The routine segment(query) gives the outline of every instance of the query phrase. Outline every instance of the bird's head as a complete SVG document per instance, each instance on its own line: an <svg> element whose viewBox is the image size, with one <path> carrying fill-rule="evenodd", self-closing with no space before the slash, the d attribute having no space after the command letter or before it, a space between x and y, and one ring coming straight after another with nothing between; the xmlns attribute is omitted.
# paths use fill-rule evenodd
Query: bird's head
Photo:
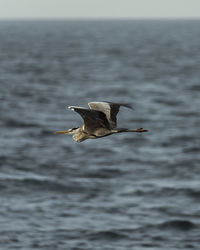
<svg viewBox="0 0 200 250"><path fill-rule="evenodd" d="M68 129L66 132L66 134L72 135L75 134L78 128L70 128L72 129Z"/></svg>

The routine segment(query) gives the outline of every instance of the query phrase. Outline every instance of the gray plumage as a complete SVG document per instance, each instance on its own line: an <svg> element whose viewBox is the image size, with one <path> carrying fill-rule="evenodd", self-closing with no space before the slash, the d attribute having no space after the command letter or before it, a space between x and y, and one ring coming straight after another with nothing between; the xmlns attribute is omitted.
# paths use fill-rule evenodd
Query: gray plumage
<svg viewBox="0 0 200 250"><path fill-rule="evenodd" d="M133 109L131 108L133 107L129 104L118 103L106 102L89 102L88 105L90 109L74 106L69 106L68 108L78 113L83 119L84 123L81 127L77 128L70 129L65 131L55 132L58 134L73 134L73 139L77 142L81 142L87 139L95 139L107 136L115 133L126 132L146 132L148 131L141 128L136 130L132 130L124 128L117 128L117 115L121 106Z"/></svg>

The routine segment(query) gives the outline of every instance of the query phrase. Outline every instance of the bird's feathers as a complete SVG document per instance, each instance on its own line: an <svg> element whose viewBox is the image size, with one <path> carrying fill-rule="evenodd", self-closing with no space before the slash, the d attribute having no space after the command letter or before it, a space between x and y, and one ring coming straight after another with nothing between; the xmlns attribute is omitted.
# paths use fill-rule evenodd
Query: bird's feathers
<svg viewBox="0 0 200 250"><path fill-rule="evenodd" d="M83 141L87 139L93 139L102 137L110 135L115 133L126 132L145 132L149 131L141 128L134 130L132 129L116 128L117 122L117 115L121 106L129 108L133 107L129 104L120 103L102 102L89 102L88 104L90 109L82 107L74 106L69 106L69 110L70 109L76 112L81 116L84 121L84 123L81 127L77 128L70 129L65 131L60 131L56 134L73 134L73 139L78 142Z"/></svg>
<svg viewBox="0 0 200 250"><path fill-rule="evenodd" d="M109 123L107 119L106 120L106 116L103 112L94 110L88 109L82 107L74 106L70 106L69 108L73 110L79 114L83 119L84 121L84 127L85 131L89 133L93 133L97 128L105 128L109 129Z"/></svg>
<svg viewBox="0 0 200 250"><path fill-rule="evenodd" d="M110 128L115 128L117 125L117 115L119 111L121 105L122 106L133 109L131 108L133 107L129 104L116 103L108 102L89 102L88 104L90 108L90 109L99 111L103 112L106 116L106 118L108 121L110 125Z"/></svg>
<svg viewBox="0 0 200 250"><path fill-rule="evenodd" d="M107 102L89 102L88 105L91 108L89 109L83 107L75 106L69 106L68 108L78 113L83 118L84 122L84 127L86 131L91 133L97 129L98 128L104 128L111 129L116 128L117 124L117 118L116 118L120 108L120 106L123 106L128 108L132 108L133 107L129 104L115 103Z"/></svg>

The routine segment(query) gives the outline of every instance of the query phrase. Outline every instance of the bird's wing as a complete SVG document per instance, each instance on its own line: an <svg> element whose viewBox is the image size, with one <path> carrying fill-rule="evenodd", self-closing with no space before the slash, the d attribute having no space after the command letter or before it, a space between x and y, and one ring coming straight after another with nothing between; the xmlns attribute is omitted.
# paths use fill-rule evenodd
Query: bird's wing
<svg viewBox="0 0 200 250"><path fill-rule="evenodd" d="M92 134L93 134L96 129L99 128L109 128L109 123L106 118L106 116L103 112L94 110L87 109L82 107L73 106L69 106L68 108L75 111L76 112L83 118L84 122L84 130L89 133Z"/></svg>
<svg viewBox="0 0 200 250"><path fill-rule="evenodd" d="M110 128L115 128L117 125L117 115L119 111L121 105L122 106L133 109L131 108L133 107L129 104L118 103L106 102L89 102L88 104L91 110L94 110L103 112L105 114L108 121L110 125Z"/></svg>

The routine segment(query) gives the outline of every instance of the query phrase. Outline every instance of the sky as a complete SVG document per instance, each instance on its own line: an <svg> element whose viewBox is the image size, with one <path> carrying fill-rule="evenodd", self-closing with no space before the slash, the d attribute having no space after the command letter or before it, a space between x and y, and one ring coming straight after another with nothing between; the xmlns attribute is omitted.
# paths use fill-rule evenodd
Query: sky
<svg viewBox="0 0 200 250"><path fill-rule="evenodd" d="M120 18L200 18L200 0L0 0L0 19L60 19L73 18L77 19L104 18L111 18L115 19Z"/></svg>

